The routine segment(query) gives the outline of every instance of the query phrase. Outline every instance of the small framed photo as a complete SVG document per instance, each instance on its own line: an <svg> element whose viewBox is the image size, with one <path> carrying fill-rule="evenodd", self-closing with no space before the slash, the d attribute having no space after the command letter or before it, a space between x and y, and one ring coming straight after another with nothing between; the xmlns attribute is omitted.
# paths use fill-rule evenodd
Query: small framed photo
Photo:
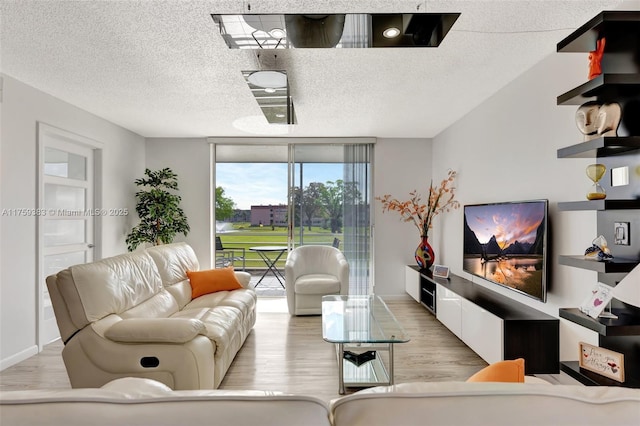
<svg viewBox="0 0 640 426"><path fill-rule="evenodd" d="M624 368L624 355L620 353L581 342L579 343L580 353L579 366L583 368L622 383L625 381Z"/></svg>
<svg viewBox="0 0 640 426"><path fill-rule="evenodd" d="M599 282L591 291L590 295L586 298L579 308L581 312L595 319L599 316L613 297L613 288Z"/></svg>
<svg viewBox="0 0 640 426"><path fill-rule="evenodd" d="M441 265L433 265L432 275L436 278L443 278L447 279L449 276L449 267Z"/></svg>

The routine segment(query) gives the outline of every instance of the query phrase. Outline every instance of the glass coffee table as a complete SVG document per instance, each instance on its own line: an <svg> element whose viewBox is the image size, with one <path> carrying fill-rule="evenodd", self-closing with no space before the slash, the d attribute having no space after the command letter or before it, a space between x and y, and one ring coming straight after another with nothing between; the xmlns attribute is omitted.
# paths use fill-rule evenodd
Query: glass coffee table
<svg viewBox="0 0 640 426"><path fill-rule="evenodd" d="M339 393L344 395L346 387L368 387L382 385L390 385L394 383L393 356L393 344L398 343L404 343L410 341L409 337L382 299L375 295L359 296L330 295L322 297L322 321L323 339L328 342L336 344L339 374ZM381 352L388 352L388 371L385 365Z"/></svg>

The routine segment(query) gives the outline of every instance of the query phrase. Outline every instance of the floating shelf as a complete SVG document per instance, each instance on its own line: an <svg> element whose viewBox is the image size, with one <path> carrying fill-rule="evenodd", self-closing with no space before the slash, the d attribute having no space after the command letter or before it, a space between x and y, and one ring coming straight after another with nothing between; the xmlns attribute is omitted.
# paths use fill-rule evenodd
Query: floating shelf
<svg viewBox="0 0 640 426"><path fill-rule="evenodd" d="M557 150L557 158L590 158L607 157L626 154L640 149L640 136L630 136L628 137L601 137L577 144L563 148Z"/></svg>
<svg viewBox="0 0 640 426"><path fill-rule="evenodd" d="M586 102L598 98L602 98L606 100L618 99L622 97L631 97L640 94L640 74L602 74L575 88L557 97L557 105L581 105Z"/></svg>
<svg viewBox="0 0 640 426"><path fill-rule="evenodd" d="M582 256L572 256L560 255L558 258L559 264L604 273L627 273L629 272L640 263L640 261L636 259L632 259L614 258L608 261L599 261L591 259L586 259Z"/></svg>
<svg viewBox="0 0 640 426"><path fill-rule="evenodd" d="M585 369L580 368L578 361L562 361L560 366L562 371L586 386L612 386L636 388L640 388L640 383L632 378L626 379L624 383L621 383Z"/></svg>
<svg viewBox="0 0 640 426"><path fill-rule="evenodd" d="M610 200L607 199L603 200L594 200L567 202L558 202L558 209L561 211L570 211L591 210L595 211L614 210L627 210L640 209L640 200Z"/></svg>
<svg viewBox="0 0 640 426"><path fill-rule="evenodd" d="M640 21L640 12L634 11L604 11L577 29L572 33L557 44L557 52L589 52L595 49L596 45L596 41L602 33L608 33L612 30L619 31L621 27L629 26Z"/></svg>
<svg viewBox="0 0 640 426"><path fill-rule="evenodd" d="M640 315L636 312L629 310L617 308L612 308L612 312L616 315L618 315L618 319L611 319L601 318L595 319L583 313L577 308L559 308L559 315L560 317L589 329L595 331L604 336L635 336L640 335Z"/></svg>

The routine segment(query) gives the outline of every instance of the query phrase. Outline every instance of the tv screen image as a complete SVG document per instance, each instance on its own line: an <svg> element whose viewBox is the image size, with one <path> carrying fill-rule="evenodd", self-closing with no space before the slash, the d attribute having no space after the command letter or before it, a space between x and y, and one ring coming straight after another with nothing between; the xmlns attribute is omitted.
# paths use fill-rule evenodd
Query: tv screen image
<svg viewBox="0 0 640 426"><path fill-rule="evenodd" d="M531 201L507 202L487 204L464 205L464 216L463 270L467 272L544 302L546 301L547 264L547 230L548 200L533 200Z"/></svg>

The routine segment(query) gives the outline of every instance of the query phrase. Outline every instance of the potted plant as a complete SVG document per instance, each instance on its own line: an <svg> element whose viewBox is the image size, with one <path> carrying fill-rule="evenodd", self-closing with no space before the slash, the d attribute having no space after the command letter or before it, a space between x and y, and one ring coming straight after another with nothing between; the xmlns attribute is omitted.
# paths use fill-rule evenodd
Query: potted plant
<svg viewBox="0 0 640 426"><path fill-rule="evenodd" d="M135 194L137 201L136 210L141 222L131 230L126 239L128 250L133 252L140 244L149 243L155 245L171 243L177 233L181 233L186 236L190 230L185 213L180 206L181 197L174 192L178 190L177 176L169 167L154 172L147 168L145 172L145 178L136 179L135 184L141 189Z"/></svg>

